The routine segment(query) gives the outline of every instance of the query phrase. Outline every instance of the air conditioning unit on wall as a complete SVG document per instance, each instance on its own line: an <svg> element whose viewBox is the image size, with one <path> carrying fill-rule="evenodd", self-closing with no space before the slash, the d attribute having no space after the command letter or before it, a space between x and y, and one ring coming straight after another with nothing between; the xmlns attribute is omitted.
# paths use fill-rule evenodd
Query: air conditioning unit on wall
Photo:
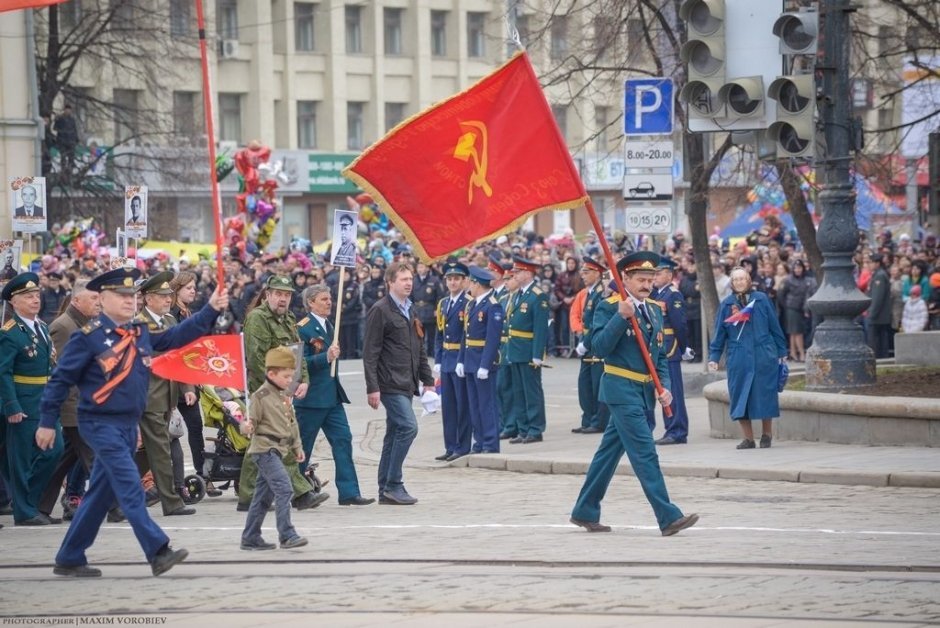
<svg viewBox="0 0 940 628"><path fill-rule="evenodd" d="M239 48L239 44L238 40L230 39L222 39L219 43L219 56L223 59L235 58L238 54Z"/></svg>

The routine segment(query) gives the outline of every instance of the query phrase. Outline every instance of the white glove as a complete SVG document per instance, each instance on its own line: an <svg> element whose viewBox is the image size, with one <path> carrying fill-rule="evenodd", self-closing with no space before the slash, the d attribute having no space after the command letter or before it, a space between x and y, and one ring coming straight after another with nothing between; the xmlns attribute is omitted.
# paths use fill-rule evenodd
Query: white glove
<svg viewBox="0 0 940 628"><path fill-rule="evenodd" d="M576 352L579 357L584 356L587 352L587 350L583 342L579 342L576 348Z"/></svg>
<svg viewBox="0 0 940 628"><path fill-rule="evenodd" d="M484 368L480 367L482 368L479 368L476 374L477 379L481 380L485 380L488 379L489 371L488 369Z"/></svg>
<svg viewBox="0 0 940 628"><path fill-rule="evenodd" d="M687 361L692 361L695 357L695 353L691 347L687 347L685 351L681 357L682 360Z"/></svg>
<svg viewBox="0 0 940 628"><path fill-rule="evenodd" d="M532 360L532 364L537 367L541 366L543 362L542 359L538 358L533 358Z"/></svg>
<svg viewBox="0 0 940 628"><path fill-rule="evenodd" d="M465 373L464 364L462 363L458 363L455 368L455 372L456 374L459 378L463 378L465 377Z"/></svg>
<svg viewBox="0 0 940 628"><path fill-rule="evenodd" d="M441 365L436 363L432 368L432 374L435 379L439 379L441 371Z"/></svg>

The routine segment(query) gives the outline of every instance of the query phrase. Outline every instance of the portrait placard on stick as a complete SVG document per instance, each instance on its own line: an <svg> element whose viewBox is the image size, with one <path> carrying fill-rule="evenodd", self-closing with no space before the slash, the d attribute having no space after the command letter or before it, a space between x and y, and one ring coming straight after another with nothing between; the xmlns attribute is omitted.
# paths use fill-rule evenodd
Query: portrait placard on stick
<svg viewBox="0 0 940 628"><path fill-rule="evenodd" d="M357 225L358 217L357 212L344 210L335 210L334 217L331 256L331 265L355 268L357 260Z"/></svg>
<svg viewBox="0 0 940 628"><path fill-rule="evenodd" d="M130 186L125 186L125 201L124 216L125 232L128 237L137 238L147 238L148 211L148 186L132 185Z"/></svg>
<svg viewBox="0 0 940 628"><path fill-rule="evenodd" d="M12 231L26 233L39 233L47 230L46 199L46 182L44 177L15 177L10 179L9 193L10 207L14 208L12 222Z"/></svg>
<svg viewBox="0 0 940 628"><path fill-rule="evenodd" d="M17 275L19 273L22 256L22 240L0 240L0 281L5 282Z"/></svg>

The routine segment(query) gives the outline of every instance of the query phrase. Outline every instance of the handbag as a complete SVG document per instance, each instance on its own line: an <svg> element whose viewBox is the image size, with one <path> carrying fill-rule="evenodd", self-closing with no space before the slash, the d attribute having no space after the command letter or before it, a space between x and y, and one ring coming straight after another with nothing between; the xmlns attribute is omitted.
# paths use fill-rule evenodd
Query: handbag
<svg viewBox="0 0 940 628"><path fill-rule="evenodd" d="M778 363L778 392L782 392L784 389L787 383L789 375L789 368L787 363L785 361Z"/></svg>
<svg viewBox="0 0 940 628"><path fill-rule="evenodd" d="M168 433L171 438L176 439L183 437L185 432L184 421L182 416L178 409L173 408L168 424Z"/></svg>

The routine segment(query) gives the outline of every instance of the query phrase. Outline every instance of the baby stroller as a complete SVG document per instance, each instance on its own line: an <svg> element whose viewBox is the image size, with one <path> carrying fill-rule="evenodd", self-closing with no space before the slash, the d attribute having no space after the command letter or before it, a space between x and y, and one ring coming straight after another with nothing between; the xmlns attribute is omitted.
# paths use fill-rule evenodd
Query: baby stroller
<svg viewBox="0 0 940 628"><path fill-rule="evenodd" d="M203 476L191 475L184 478L184 488L189 492L191 503L197 503L206 496L206 480L214 483L225 482L233 482L236 495L244 456L251 439L240 432L240 424L248 411L241 391L231 388L202 386L200 398L205 426L217 428L217 435L206 439L215 444L213 453L206 450ZM318 464L309 464L305 475L316 493L328 484L329 480L320 480L315 473Z"/></svg>
<svg viewBox="0 0 940 628"><path fill-rule="evenodd" d="M197 503L205 497L206 482L234 482L236 493L244 455L250 442L248 437L241 434L239 427L247 409L240 390L230 388L202 386L200 400L205 426L217 428L216 436L206 439L214 444L214 452L206 451L203 475L189 475L184 480L184 487L190 496L191 503Z"/></svg>

